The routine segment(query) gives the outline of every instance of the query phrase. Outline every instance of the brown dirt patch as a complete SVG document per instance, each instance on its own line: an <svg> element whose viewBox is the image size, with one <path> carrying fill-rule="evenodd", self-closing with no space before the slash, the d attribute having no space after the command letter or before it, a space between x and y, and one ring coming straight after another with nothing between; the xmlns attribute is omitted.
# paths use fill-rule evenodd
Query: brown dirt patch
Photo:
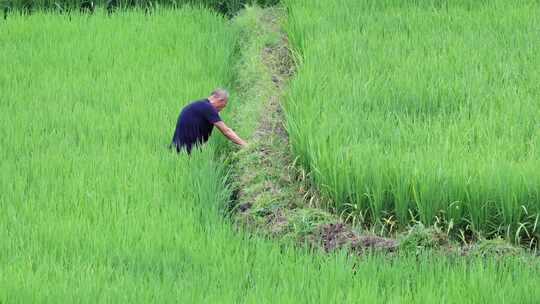
<svg viewBox="0 0 540 304"><path fill-rule="evenodd" d="M361 253L366 250L370 249L390 251L394 251L397 247L397 241L393 239L384 238L376 236L366 235L363 236L358 234L345 224L341 222L333 223L322 225L308 238L311 243L320 244L326 252L329 252L338 249L345 248L349 248L353 251Z"/></svg>

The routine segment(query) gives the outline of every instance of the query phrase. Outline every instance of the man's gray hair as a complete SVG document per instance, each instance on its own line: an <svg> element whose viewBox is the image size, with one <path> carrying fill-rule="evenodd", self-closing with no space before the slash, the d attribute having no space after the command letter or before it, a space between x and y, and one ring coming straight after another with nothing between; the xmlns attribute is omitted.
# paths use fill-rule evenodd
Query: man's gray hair
<svg viewBox="0 0 540 304"><path fill-rule="evenodd" d="M218 88L213 91L212 90L211 96L213 96L217 98L222 99L228 100L229 96L229 92L227 90L220 88Z"/></svg>

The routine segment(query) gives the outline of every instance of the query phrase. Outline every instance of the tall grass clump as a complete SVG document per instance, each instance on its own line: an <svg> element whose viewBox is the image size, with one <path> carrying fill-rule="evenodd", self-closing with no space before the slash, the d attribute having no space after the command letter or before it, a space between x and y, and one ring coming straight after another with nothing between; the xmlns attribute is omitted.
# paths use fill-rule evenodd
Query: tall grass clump
<svg viewBox="0 0 540 304"><path fill-rule="evenodd" d="M368 222L377 222L384 218L395 217L405 226L412 218L430 224L442 219L457 229L504 235L528 241L539 237L540 187L540 73L536 66L540 65L538 25L540 21L540 8L536 1L354 1L350 0L328 1L284 1L290 15L286 26L299 63L298 73L290 88L285 104L291 143L302 164L312 170L313 182L335 201L334 207L356 213Z"/></svg>

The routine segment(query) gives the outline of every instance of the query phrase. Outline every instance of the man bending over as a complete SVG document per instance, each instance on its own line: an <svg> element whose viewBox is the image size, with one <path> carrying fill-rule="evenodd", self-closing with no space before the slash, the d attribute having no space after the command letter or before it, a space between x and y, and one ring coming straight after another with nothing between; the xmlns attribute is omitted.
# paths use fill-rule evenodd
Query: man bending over
<svg viewBox="0 0 540 304"><path fill-rule="evenodd" d="M191 154L192 148L206 142L211 134L214 126L218 128L224 136L236 144L242 146L246 145L246 142L239 137L233 130L226 126L219 116L218 112L222 110L227 105L229 93L223 89L215 89L208 98L194 101L183 108L178 118L174 135L172 141L171 147L175 147L178 153L185 148L188 154Z"/></svg>

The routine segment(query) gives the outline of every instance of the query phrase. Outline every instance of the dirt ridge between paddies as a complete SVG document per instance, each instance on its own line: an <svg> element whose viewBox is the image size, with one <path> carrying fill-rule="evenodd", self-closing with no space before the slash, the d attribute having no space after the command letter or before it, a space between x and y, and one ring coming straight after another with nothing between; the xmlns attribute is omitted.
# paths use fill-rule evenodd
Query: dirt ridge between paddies
<svg viewBox="0 0 540 304"><path fill-rule="evenodd" d="M368 248L376 248L391 251L397 249L397 241L372 235L362 237L342 221L334 214L318 207L324 204L316 190L310 187L306 174L296 167L294 158L289 148L288 136L283 123L283 111L280 104L280 99L286 87L288 78L294 73L294 63L288 47L288 38L279 26L285 12L280 8L263 8L249 7L235 19L241 28L242 33L240 58L236 67L237 77L234 91L239 92L242 105L237 111L235 121L248 135L249 146L237 152L234 157L231 182L235 194L231 209L236 224L260 234L320 248L326 251L347 247L360 252Z"/></svg>
<svg viewBox="0 0 540 304"><path fill-rule="evenodd" d="M501 239L479 241L472 244L460 244L449 239L448 233L436 226L426 227L419 223L399 233L378 235L373 229L356 229L333 210L328 199L320 195L310 181L309 174L298 166L290 148L289 139L284 123L285 118L280 101L286 89L288 80L294 74L296 63L289 48L287 36L280 26L286 16L284 8L278 7L262 9L257 7L247 7L233 20L239 28L238 54L233 85L241 105L235 107L233 121L247 137L250 145L232 154L230 183L234 194L229 210L236 226L268 237L329 251L344 248L356 253L362 253L371 249L384 252L438 250L445 254L484 256L528 255L523 249L511 245Z"/></svg>

